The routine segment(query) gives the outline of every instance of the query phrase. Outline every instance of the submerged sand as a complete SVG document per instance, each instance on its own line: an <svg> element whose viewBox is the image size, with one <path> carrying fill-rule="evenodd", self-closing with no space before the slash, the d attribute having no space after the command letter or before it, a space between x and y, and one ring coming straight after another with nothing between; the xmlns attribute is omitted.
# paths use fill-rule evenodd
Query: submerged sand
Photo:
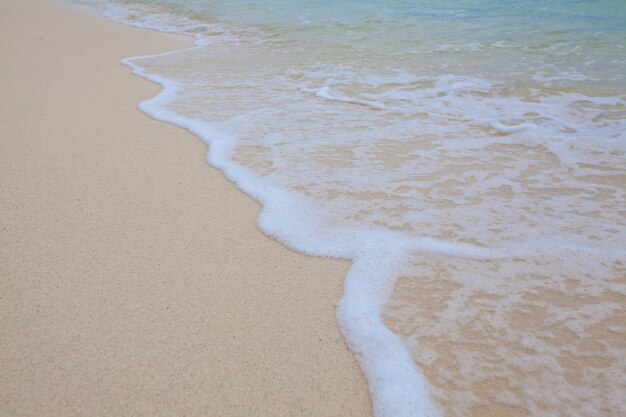
<svg viewBox="0 0 626 417"><path fill-rule="evenodd" d="M335 324L335 304L340 297L347 262L310 258L294 253L261 234L254 225L260 207L205 163L206 146L186 131L152 120L136 109L138 103L159 93L159 87L135 76L118 61L127 56L155 53L190 46L189 39L130 28L86 13L76 7L47 0L4 0L0 5L0 106L0 410L2 415L274 415L371 415L366 382Z"/></svg>

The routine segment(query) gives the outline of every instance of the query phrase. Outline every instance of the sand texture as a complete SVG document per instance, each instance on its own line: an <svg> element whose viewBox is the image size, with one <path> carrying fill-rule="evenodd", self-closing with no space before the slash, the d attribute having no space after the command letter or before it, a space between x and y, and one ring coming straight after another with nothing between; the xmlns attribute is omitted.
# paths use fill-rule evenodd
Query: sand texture
<svg viewBox="0 0 626 417"><path fill-rule="evenodd" d="M362 416L372 414L365 380L337 328L334 314L348 262L309 258L292 252L258 232L254 223L259 207L205 162L206 146L192 135L176 127L152 120L135 108L137 104L159 92L159 87L133 75L119 60L128 56L155 53L190 46L189 39L131 28L89 14L73 6L46 0L5 0L0 3L0 339L0 416L146 416L203 415L280 416L295 415Z"/></svg>

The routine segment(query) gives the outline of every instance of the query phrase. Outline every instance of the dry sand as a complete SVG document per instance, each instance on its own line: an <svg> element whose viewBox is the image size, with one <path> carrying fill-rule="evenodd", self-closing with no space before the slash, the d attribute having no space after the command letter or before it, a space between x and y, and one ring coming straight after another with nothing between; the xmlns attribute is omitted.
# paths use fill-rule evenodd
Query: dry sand
<svg viewBox="0 0 626 417"><path fill-rule="evenodd" d="M135 108L138 103L158 93L159 87L135 76L118 61L127 56L154 53L189 46L189 39L135 29L88 14L76 7L47 0L3 0L0 4L0 298L0 414L4 416L45 415L49 416L300 415L362 416L372 414L366 383L335 324L335 307L349 263L305 257L292 252L258 232L254 223L260 207L205 163L206 146L186 131L152 120Z"/></svg>

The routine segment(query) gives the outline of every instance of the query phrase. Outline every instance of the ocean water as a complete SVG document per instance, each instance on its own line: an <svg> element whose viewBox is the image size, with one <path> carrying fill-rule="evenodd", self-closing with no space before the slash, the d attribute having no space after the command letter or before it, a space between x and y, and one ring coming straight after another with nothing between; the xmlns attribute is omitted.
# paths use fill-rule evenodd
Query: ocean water
<svg viewBox="0 0 626 417"><path fill-rule="evenodd" d="M208 161L264 206L257 224L264 232L303 254L353 259L337 314L338 324L366 374L376 416L626 416L626 54L626 3L622 0L498 0L310 0L203 0L117 1L84 0L106 16L136 26L194 36L197 46L187 50L124 60L138 74L163 85L163 93L139 107L151 116L188 128L210 145Z"/></svg>

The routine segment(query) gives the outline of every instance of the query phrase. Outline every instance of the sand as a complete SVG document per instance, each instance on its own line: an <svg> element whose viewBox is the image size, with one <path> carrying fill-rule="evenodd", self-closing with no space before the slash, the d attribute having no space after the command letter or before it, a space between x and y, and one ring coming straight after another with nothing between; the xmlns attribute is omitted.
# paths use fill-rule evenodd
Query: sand
<svg viewBox="0 0 626 417"><path fill-rule="evenodd" d="M274 415L357 416L372 415L366 383L335 322L335 304L340 297L348 262L310 258L294 253L259 232L254 223L260 207L205 163L206 146L186 131L151 119L136 108L138 103L158 93L159 87L135 76L118 61L127 56L154 53L190 46L190 39L131 28L90 14L75 6L48 0L5 0L0 3L0 395L0 416L196 415Z"/></svg>

